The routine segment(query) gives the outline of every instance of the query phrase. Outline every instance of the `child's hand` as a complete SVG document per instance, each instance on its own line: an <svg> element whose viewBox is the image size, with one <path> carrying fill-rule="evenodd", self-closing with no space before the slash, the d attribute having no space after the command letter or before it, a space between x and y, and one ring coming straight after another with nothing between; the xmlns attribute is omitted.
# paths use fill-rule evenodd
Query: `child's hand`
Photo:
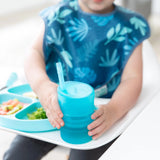
<svg viewBox="0 0 160 160"><path fill-rule="evenodd" d="M107 130L117 121L118 117L116 117L115 113L112 108L112 107L105 105L101 105L98 110L97 110L92 114L91 118L95 120L90 124L88 126L89 133L88 131L89 136L92 136L93 139L97 139L98 138Z"/></svg>
<svg viewBox="0 0 160 160"><path fill-rule="evenodd" d="M40 92L42 93L38 96L40 100L40 101L46 112L46 114L48 118L48 119L52 125L52 126L58 128L59 130L61 126L64 126L64 121L62 120L63 114L60 109L60 107L58 101L57 91L57 87L55 87L55 84L51 84L49 85L45 85L45 88L43 92Z"/></svg>

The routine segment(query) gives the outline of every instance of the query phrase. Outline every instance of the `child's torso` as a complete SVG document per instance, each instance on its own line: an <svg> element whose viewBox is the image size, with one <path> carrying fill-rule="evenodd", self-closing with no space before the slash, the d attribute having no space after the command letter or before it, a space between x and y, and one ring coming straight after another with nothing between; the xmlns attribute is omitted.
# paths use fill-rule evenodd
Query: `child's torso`
<svg viewBox="0 0 160 160"><path fill-rule="evenodd" d="M81 11L76 1L71 1L66 3L60 7L58 7L53 12L50 8L51 13L45 17L46 28L44 40L44 50L45 60L47 65L46 69L48 74L53 81L57 82L57 77L55 65L57 61L61 62L63 66L66 80L71 80L84 82L89 84L96 88L107 84L107 90L105 94L111 96L112 94L119 84L123 70L128 59L136 46L144 39L149 36L146 31L148 26L145 21L140 17L134 15L136 14L129 11L124 11L123 8L116 6L113 12L103 15L91 14Z"/></svg>

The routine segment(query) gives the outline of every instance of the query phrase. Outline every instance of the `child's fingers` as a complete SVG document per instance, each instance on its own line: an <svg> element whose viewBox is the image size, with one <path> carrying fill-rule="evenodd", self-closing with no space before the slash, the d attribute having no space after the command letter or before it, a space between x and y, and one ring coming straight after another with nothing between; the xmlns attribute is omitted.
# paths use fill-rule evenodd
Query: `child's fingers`
<svg viewBox="0 0 160 160"><path fill-rule="evenodd" d="M55 118L56 114L55 116L53 111L51 112L46 112L47 114L48 119L52 126L55 127L59 127L59 125L55 119L54 116ZM48 111L48 110L47 109L47 111Z"/></svg>
<svg viewBox="0 0 160 160"><path fill-rule="evenodd" d="M102 108L100 108L94 112L91 117L93 119L95 119L102 115L104 112Z"/></svg>
<svg viewBox="0 0 160 160"><path fill-rule="evenodd" d="M62 118L63 116L63 114L61 110L59 105L57 104L58 105L54 105L54 112L56 112L59 117Z"/></svg>
<svg viewBox="0 0 160 160"><path fill-rule="evenodd" d="M54 122L52 122L51 124L55 129L56 126Z"/></svg>
<svg viewBox="0 0 160 160"><path fill-rule="evenodd" d="M48 118L49 121L54 128L58 126L58 125L53 118L51 119Z"/></svg>
<svg viewBox="0 0 160 160"><path fill-rule="evenodd" d="M97 127L104 122L105 118L104 120L103 116L102 116L98 118L90 124L88 126L88 130L91 130Z"/></svg>
<svg viewBox="0 0 160 160"><path fill-rule="evenodd" d="M59 122L56 121L56 119L52 118L50 121L53 127L57 127L55 128L60 129L61 126L60 126Z"/></svg>
<svg viewBox="0 0 160 160"><path fill-rule="evenodd" d="M55 122L56 126L58 129L62 126L64 126L64 121L62 120L63 114L60 108L58 103L55 103L57 104L53 104L55 105L51 107L53 107L53 111L52 116Z"/></svg>
<svg viewBox="0 0 160 160"><path fill-rule="evenodd" d="M63 114L59 107L56 107L54 110L60 119L61 118L63 117Z"/></svg>
<svg viewBox="0 0 160 160"><path fill-rule="evenodd" d="M102 132L105 128L105 126L103 122L102 124L92 130L91 130L88 132L89 136L93 136L98 134Z"/></svg>
<svg viewBox="0 0 160 160"><path fill-rule="evenodd" d="M92 137L93 141L94 140L100 137L106 130L107 129L103 129L102 131L93 136Z"/></svg>
<svg viewBox="0 0 160 160"><path fill-rule="evenodd" d="M57 128L59 129L60 127L64 125L64 121L60 118L56 112L53 113L53 118Z"/></svg>
<svg viewBox="0 0 160 160"><path fill-rule="evenodd" d="M46 113L49 120L53 127L55 127L59 129L61 126L64 126L64 121L63 121L61 117L60 119L60 117L57 112L57 110L56 112L52 106L49 107L52 109L47 108Z"/></svg>

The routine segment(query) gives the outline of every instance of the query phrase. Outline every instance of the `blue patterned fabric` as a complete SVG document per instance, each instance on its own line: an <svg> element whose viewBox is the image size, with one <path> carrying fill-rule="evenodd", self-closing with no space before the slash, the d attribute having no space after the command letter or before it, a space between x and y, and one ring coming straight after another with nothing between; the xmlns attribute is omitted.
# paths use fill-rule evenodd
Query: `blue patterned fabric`
<svg viewBox="0 0 160 160"><path fill-rule="evenodd" d="M64 71L65 76L65 80L72 80L84 82L89 84L96 88L107 85L107 91L100 97L111 97L120 82L122 73L125 66L129 58L133 51L143 40L147 39L150 35L150 29L148 24L146 20L139 14L124 8L120 6L115 5L115 9L111 13L107 14L93 14L82 11L78 4L77 0L69 0L71 1L62 2L55 6L50 7L42 11L40 15L43 19L45 23L45 31L43 44L43 48L46 66L46 70L51 80L57 83L58 79L55 63L59 61L62 63Z"/></svg>

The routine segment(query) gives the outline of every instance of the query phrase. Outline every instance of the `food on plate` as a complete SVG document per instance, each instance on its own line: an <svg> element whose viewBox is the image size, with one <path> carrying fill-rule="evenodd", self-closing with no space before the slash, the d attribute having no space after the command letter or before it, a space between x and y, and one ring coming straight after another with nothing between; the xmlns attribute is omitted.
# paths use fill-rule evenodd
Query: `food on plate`
<svg viewBox="0 0 160 160"><path fill-rule="evenodd" d="M28 119L30 120L43 119L47 119L46 113L43 107L39 107L41 108L37 108L37 110L31 113L27 114Z"/></svg>
<svg viewBox="0 0 160 160"><path fill-rule="evenodd" d="M5 102L4 101L1 105L0 103L0 115L10 115L15 113L23 108L26 104L21 102L17 99L12 99L14 100L9 100Z"/></svg>
<svg viewBox="0 0 160 160"><path fill-rule="evenodd" d="M23 96L30 97L30 98L34 98L38 99L38 96L32 91L30 92L23 93Z"/></svg>

